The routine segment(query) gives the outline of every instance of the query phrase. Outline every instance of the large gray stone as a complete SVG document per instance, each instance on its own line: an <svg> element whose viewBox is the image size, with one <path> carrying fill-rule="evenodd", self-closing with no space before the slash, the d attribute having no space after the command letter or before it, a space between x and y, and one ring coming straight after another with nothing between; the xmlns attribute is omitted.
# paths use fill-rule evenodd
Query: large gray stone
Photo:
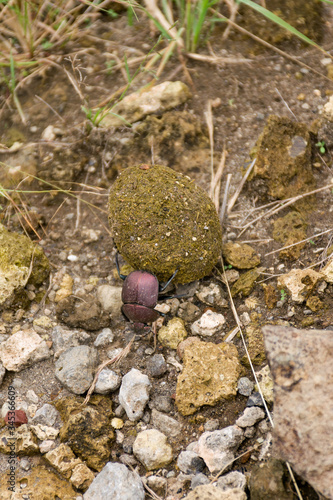
<svg viewBox="0 0 333 500"><path fill-rule="evenodd" d="M272 326L266 326L263 330L267 356L274 382L274 441L273 450L278 457L290 463L295 472L301 476L313 486L316 490L329 499L333 499L333 418L333 336L331 331L313 330L297 330L290 327Z"/></svg>
<svg viewBox="0 0 333 500"><path fill-rule="evenodd" d="M49 358L51 354L46 342L32 329L28 329L19 331L10 336L8 340L4 342L0 345L0 360L5 368L8 370L17 372L34 364L39 361Z"/></svg>
<svg viewBox="0 0 333 500"><path fill-rule="evenodd" d="M76 394L82 394L88 390L93 380L94 372L98 362L98 355L96 349L85 346L77 346L66 350L58 359L55 364L55 376L68 390Z"/></svg>
<svg viewBox="0 0 333 500"><path fill-rule="evenodd" d="M235 452L243 440L244 438L242 429L235 425L233 425L222 429L210 432L204 432L200 437L193 449L205 462L211 473L216 473L220 471L230 464L235 459Z"/></svg>
<svg viewBox="0 0 333 500"><path fill-rule="evenodd" d="M144 500L145 496L145 492L139 475L134 472L131 472L125 465L118 463L114 463L108 462L101 471L95 478L84 495L84 500L97 500L101 499L106 500Z"/></svg>
<svg viewBox="0 0 333 500"><path fill-rule="evenodd" d="M149 395L151 384L147 375L141 373L138 369L132 368L123 378L119 393L119 401L125 410L128 417L132 422L138 420L142 417L146 404L149 399Z"/></svg>

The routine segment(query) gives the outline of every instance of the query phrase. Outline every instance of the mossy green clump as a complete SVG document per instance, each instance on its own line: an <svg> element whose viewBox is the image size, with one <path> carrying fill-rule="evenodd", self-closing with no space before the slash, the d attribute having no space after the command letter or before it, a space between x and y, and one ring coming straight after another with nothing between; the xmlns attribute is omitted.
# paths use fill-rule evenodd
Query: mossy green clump
<svg viewBox="0 0 333 500"><path fill-rule="evenodd" d="M306 125L288 119L288 118L271 115L263 131L258 140L253 152L256 156L256 163L254 169L254 175L267 180L268 194L276 199L284 199L293 197L310 191L315 188L315 182L312 170L312 137Z"/></svg>
<svg viewBox="0 0 333 500"><path fill-rule="evenodd" d="M24 235L8 231L4 226L0 224L0 306L9 306L14 302L16 297L21 297L20 300L24 302L22 298L22 291L27 284L32 284L39 287L49 275L50 267L48 260L43 251L39 246Z"/></svg>
<svg viewBox="0 0 333 500"><path fill-rule="evenodd" d="M279 242L286 246L294 244L305 239L306 235L307 224L301 214L295 211L292 211L283 217L277 219L274 223L273 236L274 240ZM303 247L305 246L305 242L304 242L289 248L280 251L279 255L281 259L288 260L297 260Z"/></svg>
<svg viewBox="0 0 333 500"><path fill-rule="evenodd" d="M166 281L178 269L174 282L187 283L201 278L210 273L221 254L222 242L222 232L217 212L207 193L187 177L167 167L156 165L140 165L128 168L121 173L111 189L109 201L109 220L115 245L120 253L130 265L137 269L143 269L154 273L160 281Z"/></svg>

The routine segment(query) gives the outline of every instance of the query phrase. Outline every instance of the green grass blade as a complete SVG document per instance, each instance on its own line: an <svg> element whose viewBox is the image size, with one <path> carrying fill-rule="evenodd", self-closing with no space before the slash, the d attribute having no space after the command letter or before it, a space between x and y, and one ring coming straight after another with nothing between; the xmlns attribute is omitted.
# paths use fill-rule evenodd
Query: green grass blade
<svg viewBox="0 0 333 500"><path fill-rule="evenodd" d="M303 34L295 28L281 18L262 6L257 4L251 0L237 0L237 2L248 6L252 8L276 24L282 27L302 40L310 45L314 46L324 52L324 50L312 40Z"/></svg>

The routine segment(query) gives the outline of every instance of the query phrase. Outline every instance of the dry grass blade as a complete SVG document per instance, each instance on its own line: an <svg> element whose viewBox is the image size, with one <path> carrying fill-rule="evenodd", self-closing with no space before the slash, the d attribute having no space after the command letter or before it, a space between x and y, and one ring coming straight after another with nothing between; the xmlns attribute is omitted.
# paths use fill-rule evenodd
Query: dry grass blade
<svg viewBox="0 0 333 500"><path fill-rule="evenodd" d="M93 392L95 388L98 378L99 375L103 369L111 364L115 364L119 362L128 355L133 344L135 338L134 334L132 338L130 341L120 353L115 356L115 357L100 364L96 372L95 376L91 385L87 393L85 400L83 401L82 406L85 405L89 402L91 395Z"/></svg>
<svg viewBox="0 0 333 500"><path fill-rule="evenodd" d="M187 57L191 59L217 65L234 64L242 64L246 63L248 64L253 63L253 60L244 58L223 57L215 56L210 56L201 54L193 53L187 53L186 56Z"/></svg>
<svg viewBox="0 0 333 500"><path fill-rule="evenodd" d="M211 100L208 100L207 105L207 109L204 113L208 129L210 146L210 166L211 178L209 194L210 197L213 201L214 193L214 131L213 122L212 105Z"/></svg>
<svg viewBox="0 0 333 500"><path fill-rule="evenodd" d="M225 41L228 37L233 24L230 23L235 22L235 21L239 6L239 4L233 0L224 0L224 1L229 9L230 15L228 26L226 28L222 36L222 41Z"/></svg>
<svg viewBox="0 0 333 500"><path fill-rule="evenodd" d="M228 174L226 182L225 190L224 194L223 201L220 213L220 220L221 226L223 226L224 220L226 213L227 202L228 198L228 194L230 186L232 175L233 174Z"/></svg>
<svg viewBox="0 0 333 500"><path fill-rule="evenodd" d="M251 173L256 161L256 157L252 162L248 168L239 185L235 193L230 200L228 204L228 214L230 213L238 198L243 188L246 181Z"/></svg>
<svg viewBox="0 0 333 500"><path fill-rule="evenodd" d="M239 329L239 331L246 354L250 365L250 367L260 394L266 413L272 427L274 429L274 423L270 411L269 411L261 389L260 384L256 375L251 358L250 357L245 340L240 321L231 293L228 281L226 276L223 259L221 256L221 261L222 265L223 275L227 288L232 310L234 317ZM295 478L292 470L288 462L285 463L287 467L294 486L299 499L300 500L304 500L299 489ZM222 277L221 273L219 272L220 276Z"/></svg>
<svg viewBox="0 0 333 500"><path fill-rule="evenodd" d="M155 500L163 500L163 498L155 493L148 485L147 483L147 479L145 477L141 477L142 482L144 487L151 497Z"/></svg>
<svg viewBox="0 0 333 500"><path fill-rule="evenodd" d="M177 31L170 23L165 17L162 12L157 5L156 0L144 0L145 5L147 10L152 17L157 20L160 24L170 35L173 39L177 40L177 44L182 48L184 47L184 43L182 39L177 37Z"/></svg>
<svg viewBox="0 0 333 500"><path fill-rule="evenodd" d="M270 217L290 205L291 205L304 198L325 190L333 188L333 184L328 185L323 187L294 197L289 199L283 200L280 202L280 206L276 209L275 207L264 214L261 215L249 223L244 227L242 229L238 236L239 237L251 226L261 219L265 217Z"/></svg>
<svg viewBox="0 0 333 500"><path fill-rule="evenodd" d="M289 248L293 247L302 243L306 242L323 235L328 233L333 232L333 228L329 229L311 236L305 239L299 241L295 243L282 247L278 249L265 254L265 256L268 256L276 253Z"/></svg>
<svg viewBox="0 0 333 500"><path fill-rule="evenodd" d="M219 202L221 187L221 183L224 170L227 153L227 152L224 147L222 152L220 162L218 168L214 177L213 196L213 201L215 205L217 211L218 213L220 202Z"/></svg>

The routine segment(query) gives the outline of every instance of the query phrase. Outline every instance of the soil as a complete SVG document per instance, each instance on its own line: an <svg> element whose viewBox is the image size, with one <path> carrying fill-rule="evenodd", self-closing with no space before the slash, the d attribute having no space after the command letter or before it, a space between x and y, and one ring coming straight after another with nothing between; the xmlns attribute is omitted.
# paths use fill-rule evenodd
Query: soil
<svg viewBox="0 0 333 500"><path fill-rule="evenodd" d="M141 143L135 151L126 151L126 142L132 133L127 126L110 132L94 128L88 132L80 98L64 71L50 69L41 77L33 79L17 93L28 122L24 127L15 108L3 104L0 127L0 143L10 146L18 139L28 146L22 150L22 163L33 170L38 177L52 183L52 190L42 182L35 181L24 188L33 191L16 198L16 203L27 208L32 217L35 234L15 212L12 204L2 201L2 221L9 229L21 232L28 231L32 239L38 239L51 263L51 284L58 283L64 271L74 277L74 290L87 286L95 276L99 283L122 285L115 272L115 251L108 224L107 203L109 189L119 170L136 163L156 161L171 167L175 157L175 140L164 141L161 147L158 136L144 148ZM181 162L181 171L191 177L200 186L208 192L211 179L208 132L205 122L205 113L209 99L213 101L214 143L216 166L224 146L228 152L221 190L223 194L228 173L232 174L230 196L234 194L251 159L250 154L270 114L295 119L310 128L333 91L333 82L327 76L327 69L321 62L326 55L317 50L288 40L282 47L298 60L315 69L311 71L273 51L263 48L247 38L234 35L222 44L220 29L215 30L209 40L209 48L215 55L234 59L231 64L214 64L186 59L184 63L175 55L170 59L159 81L179 79L189 86L193 96L186 104L173 111L196 117L200 144L199 163L195 158L195 143L186 143L186 135L182 136L179 154L194 160ZM323 298L324 308L314 314L303 304L296 304L276 290L277 276L292 269L302 269L319 262L330 241L330 233L310 240L300 251L297 260L281 260L278 252L266 256L283 245L273 239L273 223L279 217L288 214L288 208L272 217L261 219L239 236L245 216L254 218L253 209L272 201L268 195L264 180L257 179L246 183L223 228L223 241L248 242L261 257L261 265L266 268L264 278L256 284L251 293L259 325L283 320L298 328L327 328L332 324L333 286L328 286ZM126 14L121 14L115 20L99 19L91 25L88 36L80 44L70 43L64 49L73 63L62 57L61 67L84 79L79 88L91 106L97 105L126 83L121 71L106 72L107 52L117 49L119 58L133 47L136 54L146 53L156 43L157 35L143 19L129 27ZM217 418L221 427L233 425L248 399L238 394L234 400L225 401L213 407L204 407L192 417L180 417L175 406L169 414L182 421L184 428L180 439L171 440L176 455L203 432L203 422ZM7 388L17 376L22 379L21 395L32 388L39 397L39 405L70 395L55 378L53 361L47 360L16 374L8 372L1 387L0 405L6 400ZM318 193L307 218L306 237L333 227L332 194L329 189ZM26 311L3 312L0 333L10 333L14 326L26 324L46 311L54 319L54 303L47 299L45 304L32 303ZM123 375L133 367L146 371L145 350L153 345L149 335L136 339L129 356L120 364ZM313 170L317 188L332 183L332 159L330 150L320 155L317 147ZM172 367L161 379L153 379L153 395L175 395L178 371ZM131 327L123 319L110 322L116 338L114 347L124 347L132 335ZM322 45L328 52L333 45L332 31L333 23L332 8L327 7ZM226 318L224 332L208 340L218 343L236 326L231 307L220 310ZM257 458L255 453L233 466L235 470L251 471ZM41 134L50 124L58 129L57 136L49 143L42 141ZM266 299L264 284L273 285L281 305ZM319 498L310 486L300 481L303 498L309 500ZM152 80L150 74L142 73L134 82L131 92ZM251 311L241 296L234 299L239 313ZM261 437L257 434L240 447L239 454L243 453ZM214 272L200 282L221 284L218 273ZM240 338L235 340L241 360L245 353ZM111 453L115 461L122 451L116 444ZM169 350L157 344L157 352L169 356ZM206 306L193 297L193 302L203 311ZM198 52L209 55L208 47L204 44ZM244 365L244 374L253 380L250 369ZM6 460L3 456L0 461L1 471L6 469ZM71 191L74 196L58 191L55 186ZM249 63L236 63L241 56L249 59ZM9 163L12 155L2 155L1 160ZM42 457L33 457L30 462L38 463ZM93 341L99 331L91 333ZM257 371L267 363L256 365ZM74 61L72 55L81 50ZM88 235L93 228L94 238Z"/></svg>

